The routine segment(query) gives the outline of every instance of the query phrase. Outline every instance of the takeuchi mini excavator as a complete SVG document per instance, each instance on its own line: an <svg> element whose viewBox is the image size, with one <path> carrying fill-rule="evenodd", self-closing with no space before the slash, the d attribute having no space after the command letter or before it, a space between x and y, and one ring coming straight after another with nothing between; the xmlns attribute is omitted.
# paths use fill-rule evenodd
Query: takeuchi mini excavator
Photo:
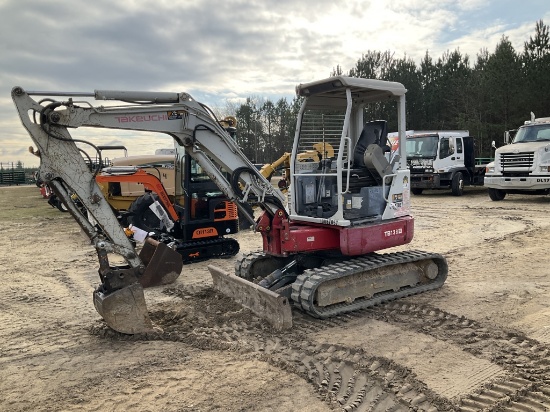
<svg viewBox="0 0 550 412"><path fill-rule="evenodd" d="M162 132L174 137L176 152L176 167L186 152L196 161L225 194L255 226L262 237L263 250L242 255L237 261L234 275L209 265L215 287L281 329L291 327L293 307L318 318L325 318L440 287L445 281L448 269L445 258L438 254L419 251L404 251L380 254L375 252L409 243L413 239L414 227L410 204L410 177L405 154L405 87L399 83L338 76L296 86L297 95L303 98L290 160L289 204L286 208L286 196L271 184L244 155L235 141L219 123L210 109L185 93L114 91L98 90L92 93L26 91L20 87L12 88L12 96L22 122L41 153L40 174L60 198L67 200L74 191L98 224L93 227L75 206L69 210L88 235L98 254L100 284L93 294L96 309L110 327L122 333L139 333L154 330L144 298L143 287L173 282L179 275L177 261L182 262L179 254L164 244L162 253L153 252L153 258L140 257L118 223L68 130L80 127L89 127ZM389 156L386 121L365 119L365 107L382 102L395 105L400 145L397 155ZM255 220L244 206L248 204L261 207L261 215ZM119 254L128 264L115 266L109 263L110 254ZM317 158L297 156L313 147L322 151ZM117 104L94 106L88 100L95 99ZM37 102L30 96L44 96Z"/></svg>

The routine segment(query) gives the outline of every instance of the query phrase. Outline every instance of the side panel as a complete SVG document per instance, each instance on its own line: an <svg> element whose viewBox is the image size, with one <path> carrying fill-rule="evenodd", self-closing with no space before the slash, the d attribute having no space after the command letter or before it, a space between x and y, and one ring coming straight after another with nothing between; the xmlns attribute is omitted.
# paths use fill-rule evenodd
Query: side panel
<svg viewBox="0 0 550 412"><path fill-rule="evenodd" d="M344 228L335 226L331 227L298 226L291 226L290 230L282 232L282 253L295 253L311 251L332 250L340 250L343 255L352 256L357 256L385 249L410 243L414 234L414 219L410 215L393 220L377 224L368 224Z"/></svg>
<svg viewBox="0 0 550 412"><path fill-rule="evenodd" d="M297 226L291 226L290 230L284 232L281 241L283 252L294 253L310 251L331 250L338 250L340 239L339 228L335 226L331 227L320 227L299 225Z"/></svg>
<svg viewBox="0 0 550 412"><path fill-rule="evenodd" d="M369 225L346 228L342 229L340 233L340 247L342 254L350 256L356 256L397 246L409 243L412 240L414 232L414 219L410 216L405 216L394 221L381 223L376 225Z"/></svg>

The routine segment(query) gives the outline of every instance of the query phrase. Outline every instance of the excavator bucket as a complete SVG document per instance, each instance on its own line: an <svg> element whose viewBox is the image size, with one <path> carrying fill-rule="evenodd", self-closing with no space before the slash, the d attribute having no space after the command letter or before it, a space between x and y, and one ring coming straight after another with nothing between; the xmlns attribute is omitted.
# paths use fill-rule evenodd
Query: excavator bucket
<svg viewBox="0 0 550 412"><path fill-rule="evenodd" d="M145 242L139 256L146 267L144 274L138 280L144 288L168 284L174 282L180 275L183 265L182 256L177 252L163 243L149 238Z"/></svg>
<svg viewBox="0 0 550 412"><path fill-rule="evenodd" d="M107 293L96 290L93 295L94 305L97 311L111 328L119 332L127 334L145 333L161 330L155 326L149 318L143 288L172 283L180 276L183 264L181 255L163 243L152 239L146 239L139 256L145 266L145 270L142 276L134 283L117 290Z"/></svg>
<svg viewBox="0 0 550 412"><path fill-rule="evenodd" d="M209 265L208 268L213 279L213 285L215 289L234 300L260 317L269 321L275 329L280 330L292 328L292 315L290 303L287 298L276 293L237 276L226 272L215 266Z"/></svg>
<svg viewBox="0 0 550 412"><path fill-rule="evenodd" d="M143 288L138 282L131 285L107 294L97 291L94 292L93 297L94 305L97 311L105 321L109 327L121 333L127 334L131 334L152 332L157 330L150 319L147 312L147 308L144 296Z"/></svg>

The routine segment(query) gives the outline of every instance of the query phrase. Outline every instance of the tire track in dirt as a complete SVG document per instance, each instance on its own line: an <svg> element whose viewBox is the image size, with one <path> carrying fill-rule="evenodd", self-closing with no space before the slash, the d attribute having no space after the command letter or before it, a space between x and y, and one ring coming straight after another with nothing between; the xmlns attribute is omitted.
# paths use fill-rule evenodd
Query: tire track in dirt
<svg viewBox="0 0 550 412"><path fill-rule="evenodd" d="M350 314L347 318L347 328L354 328L350 322L364 315L397 325L404 329L409 329L432 336L439 340L447 341L478 358L495 364L480 370L471 393L457 398L453 402L453 409L461 411L493 411L508 410L547 411L550 407L550 380L548 373L550 371L549 346L528 338L516 331L499 329L486 326L460 316L453 315L439 309L428 306L395 302L365 310L366 314L358 312ZM499 373L496 364L508 372L504 377ZM330 327L322 324L317 331L322 332Z"/></svg>
<svg viewBox="0 0 550 412"><path fill-rule="evenodd" d="M431 306L400 302L394 302L366 311L370 317L399 325L400 328L418 331L444 341L449 341L475 356L492 362L507 370L511 376L493 383L487 382L488 388L464 398L459 401L460 410L477 410L470 407L492 410L513 404L516 410L536 407L528 410L547 410L550 406L550 397L547 396L550 383L550 347L513 330L498 329L489 325L484 325L461 316L457 316ZM496 386L500 391L492 390Z"/></svg>
<svg viewBox="0 0 550 412"><path fill-rule="evenodd" d="M296 315L296 326L290 332L278 333L233 302L209 289L195 292L179 288L171 288L167 293L181 295L185 307L168 306L152 314L153 320L165 330L161 335L136 336L121 335L106 328L94 328L91 332L113 340L167 340L181 342L201 350L222 350L247 354L287 372L300 376L312 385L330 408L347 411L405 411L413 409L431 411L453 409L449 401L433 392L408 369L386 358L372 355L362 348L315 342L310 336L312 331L345 325L348 321L347 317L321 322L311 322L304 316ZM225 319L218 315L223 307Z"/></svg>
<svg viewBox="0 0 550 412"><path fill-rule="evenodd" d="M182 309L176 314L168 307L158 311L152 318L164 328L164 334L156 336L136 336L129 338L106 329L101 332L108 339L159 340L180 341L199 349L229 350L250 355L301 377L311 384L329 407L346 411L423 410L523 410L543 410L550 407L549 387L550 383L550 347L513 330L501 329L452 314L431 306L400 301L326 320L316 320L299 313L295 314L295 326L290 332L277 333L245 311L232 306L233 302L208 289L197 292L175 288L166 292L180 296L188 301L187 307L195 307L196 312L190 314ZM453 388L451 383L444 397L437 393L412 371L392 358L372 355L372 351L349 343L339 344L316 341L314 335L346 328L353 329L355 321L366 318L387 323L403 329L435 338L439 342L454 346L477 360L483 366L471 374L473 380L465 393L465 388ZM228 315L222 320L218 315L222 306ZM213 297L217 304L212 304Z"/></svg>
<svg viewBox="0 0 550 412"><path fill-rule="evenodd" d="M414 371L418 378L441 396L450 399L469 393L478 388L486 381L507 374L504 370L497 365L467 353L455 345L418 332L404 329L379 320L358 317L339 327L323 330L311 336L316 340L323 342L331 342L336 341L341 344L353 347L368 347L370 355L384 356ZM399 342L394 338L399 336ZM378 342L385 342L381 346Z"/></svg>
<svg viewBox="0 0 550 412"><path fill-rule="evenodd" d="M550 309L546 309L527 316L522 320L525 326L535 331L532 334L533 338L537 339L537 340L546 344L550 344ZM544 325L541 329L540 325Z"/></svg>

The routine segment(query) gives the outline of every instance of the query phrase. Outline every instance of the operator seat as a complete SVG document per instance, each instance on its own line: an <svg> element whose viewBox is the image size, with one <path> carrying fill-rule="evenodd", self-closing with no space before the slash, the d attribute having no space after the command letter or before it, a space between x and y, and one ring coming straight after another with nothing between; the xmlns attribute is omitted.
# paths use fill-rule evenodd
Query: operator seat
<svg viewBox="0 0 550 412"><path fill-rule="evenodd" d="M386 144L387 140L387 123L384 119L366 122L354 149L352 160L352 167L350 171L349 187L351 192L356 192L362 187L382 185L382 176L371 163L365 164L365 155L369 146L374 144L379 157L381 152L382 154L389 148Z"/></svg>
<svg viewBox="0 0 550 412"><path fill-rule="evenodd" d="M387 139L387 122L384 120L377 120L366 122L364 127L354 149L353 160L354 168L361 167L365 167L364 156L367 147L371 144L377 144L385 151Z"/></svg>

